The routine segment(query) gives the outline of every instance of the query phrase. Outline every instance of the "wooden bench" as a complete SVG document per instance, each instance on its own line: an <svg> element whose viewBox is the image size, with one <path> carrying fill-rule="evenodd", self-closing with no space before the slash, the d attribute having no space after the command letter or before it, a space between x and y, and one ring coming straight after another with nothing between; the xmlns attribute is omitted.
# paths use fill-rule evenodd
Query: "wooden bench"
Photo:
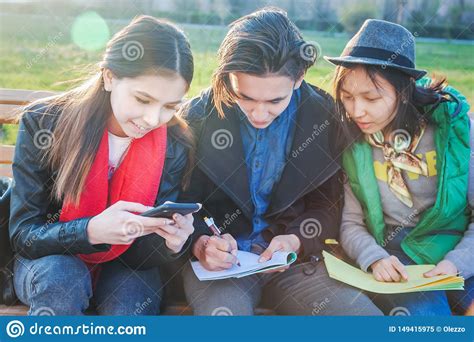
<svg viewBox="0 0 474 342"><path fill-rule="evenodd" d="M22 107L33 101L57 94L53 92L11 89L0 88L0 127L4 124L17 124L16 117ZM14 145L3 145L3 141L0 145L0 176L5 176L12 177L12 165L14 154ZM192 315L192 310L184 301L181 294L181 298L170 301L163 310L163 314L168 315ZM26 315L28 310L27 306L19 304L10 306L0 305L0 316L7 316ZM271 310L260 308L255 313L259 315L265 315L272 314Z"/></svg>
<svg viewBox="0 0 474 342"><path fill-rule="evenodd" d="M14 124L16 123L15 119L19 109L23 106L35 100L56 94L52 92L10 89L0 88L0 126L4 124ZM14 146L1 144L0 147L0 176L5 176L12 177L12 172L11 168L14 152Z"/></svg>
<svg viewBox="0 0 474 342"><path fill-rule="evenodd" d="M0 88L0 127L4 124L17 124L16 117L21 107L35 100L55 94L51 92L35 91ZM11 145L4 145L2 140L0 147L0 176L12 177L12 165L14 154L14 150L15 146ZM16 305L12 306L0 305L0 316L19 315L26 315L28 307L23 305Z"/></svg>
<svg viewBox="0 0 474 342"><path fill-rule="evenodd" d="M21 107L26 105L31 102L55 94L51 92L11 89L0 88L0 127L4 124L17 124L16 117ZM4 145L2 140L0 147L0 176L12 177L12 165L14 154L14 150L15 146L11 145ZM0 305L0 316L26 315L28 307L24 305L14 305L12 306Z"/></svg>

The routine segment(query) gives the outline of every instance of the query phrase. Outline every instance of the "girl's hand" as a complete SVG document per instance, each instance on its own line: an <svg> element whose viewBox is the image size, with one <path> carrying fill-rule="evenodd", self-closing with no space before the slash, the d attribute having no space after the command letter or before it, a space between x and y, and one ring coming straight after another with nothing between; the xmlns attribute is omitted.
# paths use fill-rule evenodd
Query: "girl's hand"
<svg viewBox="0 0 474 342"><path fill-rule="evenodd" d="M173 214L174 224L158 226L155 233L159 235L165 239L166 246L174 253L179 253L189 237L194 231L193 222L194 219L192 213L184 216L179 214Z"/></svg>
<svg viewBox="0 0 474 342"><path fill-rule="evenodd" d="M381 259L375 262L371 266L372 272L374 277L377 281L386 282L393 282L408 281L408 274L406 273L405 266L401 263L397 257L392 255L386 258Z"/></svg>
<svg viewBox="0 0 474 342"><path fill-rule="evenodd" d="M224 234L221 236L211 236L203 235L197 240L193 247L193 253L203 266L206 269L212 271L218 271L228 269L238 262L236 257L238 248L236 240L229 234Z"/></svg>
<svg viewBox="0 0 474 342"><path fill-rule="evenodd" d="M174 223L173 220L162 218L144 217L133 213L142 213L152 208L139 203L119 201L109 207L100 214L90 219L87 229L88 239L91 244L99 244L103 243L110 244L130 244L135 238L155 232L158 228L165 227Z"/></svg>
<svg viewBox="0 0 474 342"><path fill-rule="evenodd" d="M446 260L442 260L431 270L427 272L423 273L424 277L431 277L439 275L455 275L459 272L458 271L457 267L450 261Z"/></svg>

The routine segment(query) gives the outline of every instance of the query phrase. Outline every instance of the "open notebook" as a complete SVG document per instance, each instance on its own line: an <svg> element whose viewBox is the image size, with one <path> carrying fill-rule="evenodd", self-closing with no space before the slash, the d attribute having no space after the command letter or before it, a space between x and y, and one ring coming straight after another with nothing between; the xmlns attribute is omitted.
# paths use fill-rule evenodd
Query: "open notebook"
<svg viewBox="0 0 474 342"><path fill-rule="evenodd" d="M253 274L262 272L274 269L291 264L297 259L297 255L292 252L275 252L270 260L261 263L257 262L260 256L253 253L242 251L238 251L237 257L240 262L241 266L233 265L231 269L220 271L208 271L201 265L199 261L192 261L191 264L194 271L199 280L203 281L208 280L214 280L230 278L239 278Z"/></svg>
<svg viewBox="0 0 474 342"><path fill-rule="evenodd" d="M350 265L327 252L323 251L324 260L330 277L355 287L371 292L383 294L388 294L414 292L423 291L446 290L464 290L464 280L461 276L445 275L438 276L426 278L422 275L433 268L433 265L411 265L405 266L408 274L408 281L395 283L381 282L377 281L371 273L367 273L357 268Z"/></svg>

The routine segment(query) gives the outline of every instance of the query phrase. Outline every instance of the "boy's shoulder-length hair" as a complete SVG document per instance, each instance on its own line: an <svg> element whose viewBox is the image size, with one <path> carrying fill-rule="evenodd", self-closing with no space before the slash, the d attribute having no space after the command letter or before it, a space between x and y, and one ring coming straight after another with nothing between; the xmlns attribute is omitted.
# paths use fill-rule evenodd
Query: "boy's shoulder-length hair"
<svg viewBox="0 0 474 342"><path fill-rule="evenodd" d="M315 62L318 56L316 45L305 41L296 25L289 19L287 13L279 8L271 7L266 7L236 20L231 24L228 32L220 46L218 53L218 66L212 77L212 86L214 97L214 103L220 116L224 117L223 106L228 107L235 103L236 96L230 82L229 74L239 72L255 75L275 74L281 76L286 76L294 80L299 79Z"/></svg>

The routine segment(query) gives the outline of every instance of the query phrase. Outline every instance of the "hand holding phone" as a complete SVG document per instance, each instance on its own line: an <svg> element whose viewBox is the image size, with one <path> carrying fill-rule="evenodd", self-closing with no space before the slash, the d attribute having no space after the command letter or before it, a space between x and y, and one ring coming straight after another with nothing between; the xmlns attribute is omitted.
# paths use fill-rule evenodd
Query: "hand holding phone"
<svg viewBox="0 0 474 342"><path fill-rule="evenodd" d="M175 253L180 252L190 235L194 232L193 221L193 217L191 214L198 211L202 208L202 205L198 203L178 203L167 201L161 205L140 214L142 216L158 218L165 218L173 220L173 224L162 225L155 230L155 233L159 235L165 239L166 246Z"/></svg>
<svg viewBox="0 0 474 342"><path fill-rule="evenodd" d="M160 217L172 219L174 214L179 214L183 216L193 213L198 212L203 206L199 203L178 203L167 201L159 206L140 214L141 216L152 217Z"/></svg>

